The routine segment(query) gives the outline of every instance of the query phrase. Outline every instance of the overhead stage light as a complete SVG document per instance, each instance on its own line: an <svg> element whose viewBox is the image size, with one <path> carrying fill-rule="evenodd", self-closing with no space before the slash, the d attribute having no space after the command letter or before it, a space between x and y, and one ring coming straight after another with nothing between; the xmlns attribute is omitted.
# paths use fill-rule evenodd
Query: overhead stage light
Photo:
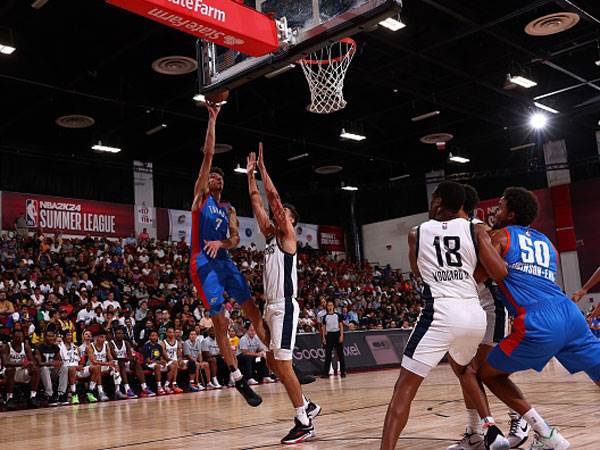
<svg viewBox="0 0 600 450"><path fill-rule="evenodd" d="M366 136L354 133L348 132L344 129L342 129L340 136L340 138L350 140L358 141L362 141L366 139Z"/></svg>
<svg viewBox="0 0 600 450"><path fill-rule="evenodd" d="M450 153L449 158L450 161L453 162L461 164L465 164L470 162L470 159L462 156L456 155L452 155L454 154Z"/></svg>
<svg viewBox="0 0 600 450"><path fill-rule="evenodd" d="M406 24L405 24L401 21L399 19L390 17L378 23L380 25L394 32L406 27Z"/></svg>
<svg viewBox="0 0 600 450"><path fill-rule="evenodd" d="M513 76L509 75L508 80L509 78L509 81L515 84L525 88L531 88L537 85L538 84L534 81L525 77L520 75L516 76Z"/></svg>
<svg viewBox="0 0 600 450"><path fill-rule="evenodd" d="M115 154L120 152L123 150L120 148L103 145L100 140L96 145L92 146L92 150L96 151L97 152L111 153Z"/></svg>
<svg viewBox="0 0 600 450"><path fill-rule="evenodd" d="M559 114L559 111L555 109L543 104L538 102L534 102L534 105L539 108L554 114Z"/></svg>
<svg viewBox="0 0 600 450"><path fill-rule="evenodd" d="M548 120L546 115L541 113L535 113L531 115L530 120L530 124L532 128L539 130L543 129L547 124Z"/></svg>
<svg viewBox="0 0 600 450"><path fill-rule="evenodd" d="M347 185L349 186L342 186L342 190L349 191L358 191L358 187Z"/></svg>

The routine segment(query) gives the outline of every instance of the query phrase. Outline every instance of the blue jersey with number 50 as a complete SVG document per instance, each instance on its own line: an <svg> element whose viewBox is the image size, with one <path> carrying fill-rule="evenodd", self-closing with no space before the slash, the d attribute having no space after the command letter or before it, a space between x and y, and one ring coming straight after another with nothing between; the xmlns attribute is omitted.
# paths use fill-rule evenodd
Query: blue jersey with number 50
<svg viewBox="0 0 600 450"><path fill-rule="evenodd" d="M563 301L566 297L556 283L557 259L556 251L550 240L542 233L531 228L519 226L509 226L503 229L507 236L508 243L503 255L508 265L508 276L499 283L501 294L501 299L511 314L516 315L526 311L530 307L544 303L556 301Z"/></svg>
<svg viewBox="0 0 600 450"><path fill-rule="evenodd" d="M191 235L192 241L192 257L200 256L199 264L206 262L210 259L204 251L205 241L220 241L228 239L229 223L229 213L232 206L228 203L218 203L211 194L208 193L202 204L197 210L192 212L192 231ZM226 249L219 249L215 259L230 259L229 255Z"/></svg>

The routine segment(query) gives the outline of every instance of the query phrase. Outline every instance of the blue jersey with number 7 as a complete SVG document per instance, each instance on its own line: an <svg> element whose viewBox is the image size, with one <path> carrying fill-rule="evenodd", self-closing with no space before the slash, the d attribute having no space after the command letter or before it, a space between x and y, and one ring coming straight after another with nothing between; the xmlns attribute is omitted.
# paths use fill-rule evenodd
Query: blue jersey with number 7
<svg viewBox="0 0 600 450"><path fill-rule="evenodd" d="M542 233L531 228L519 226L509 226L500 231L506 233L507 245L502 256L506 260L508 267L508 276L499 283L501 299L511 315L519 315L530 307L544 303L564 300L566 297L556 283L557 261L557 252L550 240Z"/></svg>
<svg viewBox="0 0 600 450"><path fill-rule="evenodd" d="M229 203L218 203L211 194L207 194L202 204L197 210L192 212L192 257L201 256L199 263L202 264L210 259L204 251L205 241L220 241L228 239L229 225L229 215L231 207ZM229 255L226 249L219 249L215 259L230 259Z"/></svg>

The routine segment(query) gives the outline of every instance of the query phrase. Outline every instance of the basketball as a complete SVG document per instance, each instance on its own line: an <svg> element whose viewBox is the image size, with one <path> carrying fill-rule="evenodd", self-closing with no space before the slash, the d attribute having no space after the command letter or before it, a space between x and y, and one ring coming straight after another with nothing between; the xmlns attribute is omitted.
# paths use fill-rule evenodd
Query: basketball
<svg viewBox="0 0 600 450"><path fill-rule="evenodd" d="M218 92L206 94L205 97L207 103L218 104L225 104L229 96L229 90L224 90Z"/></svg>

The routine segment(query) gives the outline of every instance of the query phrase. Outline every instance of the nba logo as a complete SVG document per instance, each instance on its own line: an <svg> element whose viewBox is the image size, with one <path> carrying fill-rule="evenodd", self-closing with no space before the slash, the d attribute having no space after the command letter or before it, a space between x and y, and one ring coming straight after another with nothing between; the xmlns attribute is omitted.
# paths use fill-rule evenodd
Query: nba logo
<svg viewBox="0 0 600 450"><path fill-rule="evenodd" d="M28 199L26 201L26 223L28 227L37 227L38 221L38 200Z"/></svg>

